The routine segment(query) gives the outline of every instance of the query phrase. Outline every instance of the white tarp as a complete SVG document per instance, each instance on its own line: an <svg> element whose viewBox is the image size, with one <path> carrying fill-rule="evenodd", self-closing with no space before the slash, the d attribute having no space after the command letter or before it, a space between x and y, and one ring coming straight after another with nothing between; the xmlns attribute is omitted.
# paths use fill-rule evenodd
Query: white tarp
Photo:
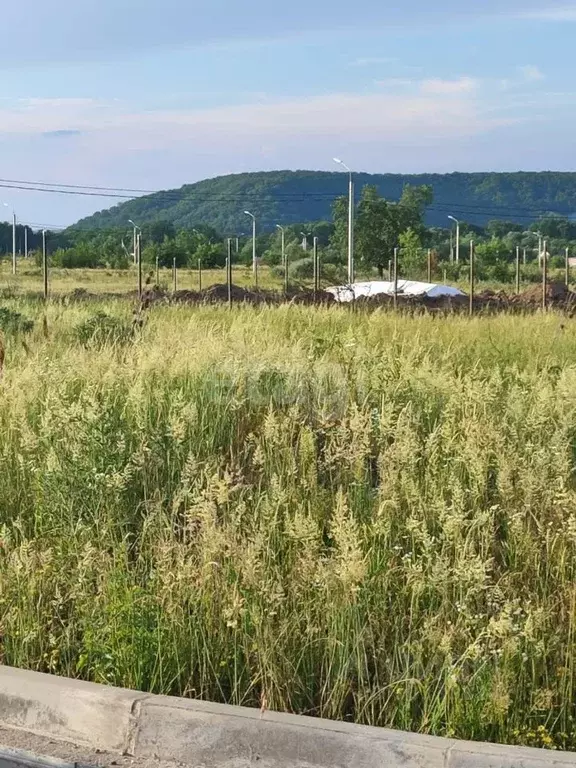
<svg viewBox="0 0 576 768"><path fill-rule="evenodd" d="M369 297L384 294L394 296L394 282L386 281L355 282L352 286L339 286L327 288L326 291L332 294L338 302L345 303L361 297ZM403 280L398 280L398 295L422 296L431 298L465 296L461 290L452 286L431 283Z"/></svg>

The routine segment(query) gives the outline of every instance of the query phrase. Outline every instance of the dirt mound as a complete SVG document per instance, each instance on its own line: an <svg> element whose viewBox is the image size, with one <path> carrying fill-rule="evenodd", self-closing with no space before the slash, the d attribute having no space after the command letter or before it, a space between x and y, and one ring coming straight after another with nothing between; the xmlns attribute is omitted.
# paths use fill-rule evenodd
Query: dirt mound
<svg viewBox="0 0 576 768"><path fill-rule="evenodd" d="M234 303L243 302L258 303L266 300L266 292L256 291L249 290L233 284L231 287L231 298ZM228 302L228 284L216 284L202 292L203 300L209 302Z"/></svg>
<svg viewBox="0 0 576 768"><path fill-rule="evenodd" d="M166 299L176 303L181 303L192 304L199 303L202 299L202 294L196 291L186 289L182 289L172 293L168 293L164 294Z"/></svg>
<svg viewBox="0 0 576 768"><path fill-rule="evenodd" d="M434 311L451 311L468 305L468 296L442 296L434 297L409 295L398 293L396 301L397 307L410 311L416 311L420 309ZM357 306L375 307L379 306L384 307L394 307L394 296L389 294L378 294L373 296L359 297L355 302Z"/></svg>
<svg viewBox="0 0 576 768"><path fill-rule="evenodd" d="M336 303L336 299L332 294L322 290L317 292L307 289L289 293L284 300L284 297L280 297L280 301L285 300L290 302L290 304L312 305L316 304L323 305Z"/></svg>
<svg viewBox="0 0 576 768"><path fill-rule="evenodd" d="M565 302L569 299L574 298L574 295L563 282L552 282L547 285L546 296L548 300L553 301ZM534 285L529 288L518 297L527 302L541 302L543 295L542 285Z"/></svg>

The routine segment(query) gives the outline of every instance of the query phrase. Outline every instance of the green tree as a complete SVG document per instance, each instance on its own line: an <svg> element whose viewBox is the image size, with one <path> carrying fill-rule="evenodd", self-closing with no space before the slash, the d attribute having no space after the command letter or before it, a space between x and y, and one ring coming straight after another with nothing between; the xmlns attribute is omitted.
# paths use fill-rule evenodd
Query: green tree
<svg viewBox="0 0 576 768"><path fill-rule="evenodd" d="M493 238L477 245L475 250L477 262L481 266L494 266L500 262L511 261L511 255L510 248L506 241L500 238Z"/></svg>
<svg viewBox="0 0 576 768"><path fill-rule="evenodd" d="M430 185L413 186L408 184L404 187L402 195L398 205L399 207L400 221L399 221L401 232L412 228L421 238L424 234L424 217L428 206L432 204L434 197L433 189Z"/></svg>
<svg viewBox="0 0 576 768"><path fill-rule="evenodd" d="M490 220L486 226L486 231L490 236L498 238L503 238L511 233L522 233L524 226L510 221L496 219L496 220Z"/></svg>
<svg viewBox="0 0 576 768"><path fill-rule="evenodd" d="M376 187L368 185L364 187L358 208L356 224L356 251L358 260L367 271L377 267L380 277L384 277L384 271L394 249L398 245L401 228L401 220L399 206L388 202L380 196Z"/></svg>
<svg viewBox="0 0 576 768"><path fill-rule="evenodd" d="M340 196L334 202L332 208L333 220L334 224L332 234L330 238L330 246L332 250L343 263L346 256L348 244L348 212L349 201L347 197Z"/></svg>
<svg viewBox="0 0 576 768"><path fill-rule="evenodd" d="M399 235L400 249L400 263L402 276L407 279L415 279L419 277L424 267L423 251L421 239L418 233L414 229L410 228Z"/></svg>

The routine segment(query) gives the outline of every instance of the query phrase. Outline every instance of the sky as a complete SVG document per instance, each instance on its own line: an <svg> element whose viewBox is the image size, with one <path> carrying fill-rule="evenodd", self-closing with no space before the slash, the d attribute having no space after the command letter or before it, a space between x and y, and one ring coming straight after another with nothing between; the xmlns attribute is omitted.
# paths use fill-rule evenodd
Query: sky
<svg viewBox="0 0 576 768"><path fill-rule="evenodd" d="M576 170L576 85L574 81L573 43L576 32L576 0L402 0L292 0L288 3L257 0L21 0L2 9L3 45L0 66L0 179L4 180L151 190L165 189L224 174L277 169L337 170L332 158L340 155L353 170L379 173L526 170ZM15 210L19 221L35 226L62 227L115 201L107 197L62 195L12 189L0 183L0 220Z"/></svg>

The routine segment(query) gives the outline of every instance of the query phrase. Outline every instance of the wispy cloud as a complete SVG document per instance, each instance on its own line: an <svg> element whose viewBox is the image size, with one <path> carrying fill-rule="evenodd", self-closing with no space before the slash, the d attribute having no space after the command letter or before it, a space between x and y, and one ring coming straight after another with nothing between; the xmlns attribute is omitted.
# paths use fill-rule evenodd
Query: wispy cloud
<svg viewBox="0 0 576 768"><path fill-rule="evenodd" d="M43 108L75 108L90 107L98 104L98 100L91 98L23 98L18 101L23 107L32 109Z"/></svg>
<svg viewBox="0 0 576 768"><path fill-rule="evenodd" d="M523 12L519 15L521 18L534 19L557 22L576 21L576 4L572 4L570 5L565 5L548 8L544 8Z"/></svg>
<svg viewBox="0 0 576 768"><path fill-rule="evenodd" d="M83 134L80 130L72 129L57 129L59 130L45 131L42 135L46 138L67 138L79 136Z"/></svg>
<svg viewBox="0 0 576 768"><path fill-rule="evenodd" d="M430 78L426 79L414 78L387 78L373 82L378 87L386 89L401 90L411 89L427 96L437 96L446 97L471 94L477 91L480 85L480 80L469 77L463 77L455 79Z"/></svg>
<svg viewBox="0 0 576 768"><path fill-rule="evenodd" d="M518 67L518 71L526 82L537 82L545 80L545 76L538 66L532 65L527 65Z"/></svg>
<svg viewBox="0 0 576 768"><path fill-rule="evenodd" d="M424 94L439 95L465 94L474 92L478 87L479 83L476 79L469 77L462 77L454 80L434 79L429 79L421 81L420 85L420 89Z"/></svg>
<svg viewBox="0 0 576 768"><path fill-rule="evenodd" d="M27 109L0 109L0 132L20 136L46 135L59 136L71 135L69 125L74 125L74 135L89 133L83 141L95 141L95 137L114 134L124 136L120 147L123 152L129 143L132 149L168 146L171 141L201 140L211 145L219 139L225 143L240 140L242 136L258 136L264 144L269 137L290 140L306 136L344 137L350 133L372 140L389 139L434 134L439 136L472 135L488 129L497 123L497 118L484 119L475 81L471 77L455 80L441 80L407 81L408 92L337 93L311 98L197 110L162 110L152 111L130 110L122 103L60 103L59 99L50 104L36 104Z"/></svg>
<svg viewBox="0 0 576 768"><path fill-rule="evenodd" d="M378 80L374 81L374 85L381 88L390 89L403 88L410 87L414 86L416 81L412 79L408 78L384 78L386 79Z"/></svg>
<svg viewBox="0 0 576 768"><path fill-rule="evenodd" d="M363 58L359 58L351 62L349 66L356 67L365 67L381 65L388 64L397 63L398 59L391 57L365 57Z"/></svg>

